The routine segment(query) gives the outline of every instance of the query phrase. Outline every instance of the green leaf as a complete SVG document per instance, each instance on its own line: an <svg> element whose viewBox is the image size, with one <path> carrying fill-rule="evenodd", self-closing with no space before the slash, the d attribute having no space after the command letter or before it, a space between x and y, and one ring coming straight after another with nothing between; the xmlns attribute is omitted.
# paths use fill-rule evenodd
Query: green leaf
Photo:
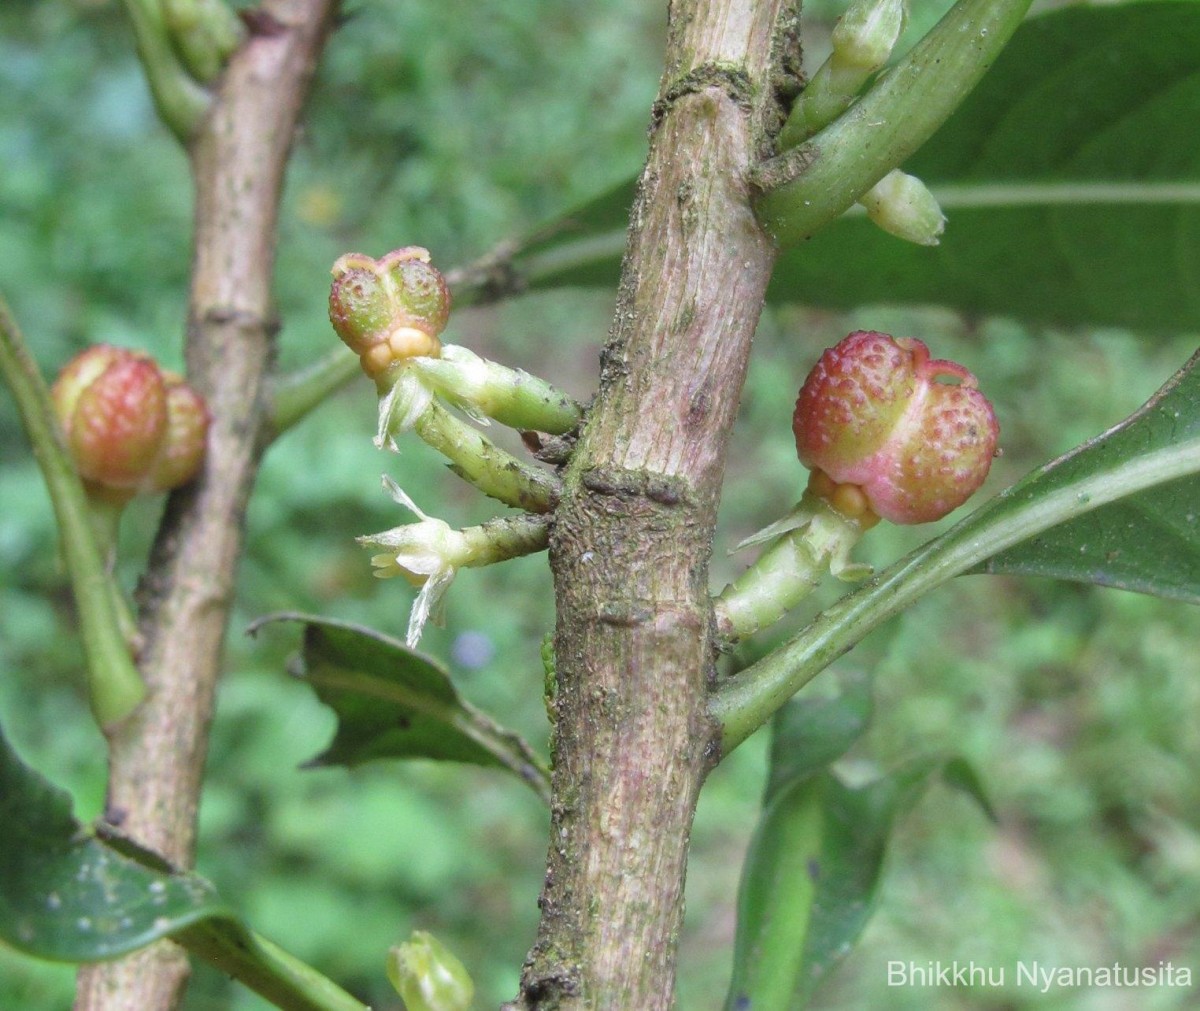
<svg viewBox="0 0 1200 1011"><path fill-rule="evenodd" d="M870 719L872 698L870 678L864 673L858 672L842 677L839 694L829 698L795 698L775 715L769 764L770 772L764 798L765 807L779 790L796 781L815 775L845 753L865 731Z"/></svg>
<svg viewBox="0 0 1200 1011"><path fill-rule="evenodd" d="M983 814L993 823L998 822L998 817L983 782L975 765L963 757L958 756L948 760L942 770L942 780L948 786L965 794L975 802Z"/></svg>
<svg viewBox="0 0 1200 1011"><path fill-rule="evenodd" d="M824 836L827 828L825 803L837 782L825 772L829 764L846 752L868 726L872 690L868 676L859 673L844 678L837 697L794 699L777 714L773 723L768 779L760 824L750 845L739 891L739 913L733 973L726 1009L741 1007L747 998L755 1008L789 1007L800 975L811 910L818 888Z"/></svg>
<svg viewBox="0 0 1200 1011"><path fill-rule="evenodd" d="M459 696L448 673L436 661L379 632L353 624L297 613L281 613L261 619L250 628L253 633L269 621L296 621L304 623L304 638L297 675L313 687L321 701L335 710L339 723L332 743L310 764L352 766L377 759L396 758L427 758L508 769L547 800L550 792L545 764L521 738L497 725Z"/></svg>
<svg viewBox="0 0 1200 1011"><path fill-rule="evenodd" d="M854 789L831 776L825 795L825 828L816 875L816 890L798 985L801 1003L806 1003L836 963L845 955L860 935L872 913L882 875L887 843L897 816L915 804L938 764L924 761Z"/></svg>
<svg viewBox="0 0 1200 1011"><path fill-rule="evenodd" d="M300 1011L366 1011L359 1003L326 978L249 930L220 898L211 884L194 874L169 873L156 858L130 856L139 850L127 842L103 839L84 828L73 818L71 797L28 767L12 750L0 728L0 920L0 941L37 958L71 962L90 962L117 958L169 936L279 1006Z"/></svg>
<svg viewBox="0 0 1200 1011"><path fill-rule="evenodd" d="M878 232L863 217L843 219L782 260L772 281L772 296L839 307L880 302L938 302L964 311L1001 313L1029 319L1150 328L1189 329L1200 323L1200 291L1194 282L1200 259L1200 134L1192 128L1200 102L1200 5L1189 1L1098 6L1073 6L1027 21L959 110L904 168L929 185L949 218L940 247L910 248Z"/></svg>
<svg viewBox="0 0 1200 1011"><path fill-rule="evenodd" d="M768 294L771 301L846 308L871 303L935 303L962 311L998 313L1029 320L1176 330L1200 327L1200 134L1193 127L1200 102L1200 4L1187 0L1065 8L1025 21L989 72L952 117L904 167L931 187L950 219L940 247L918 248L880 232L862 216L852 212L779 259ZM632 181L564 217L556 231L516 259L517 268L535 288L570 285L616 285L633 191Z"/></svg>
<svg viewBox="0 0 1200 1011"><path fill-rule="evenodd" d="M823 611L791 641L726 681L711 702L712 715L724 725L723 749L728 752L763 723L803 685L883 621L907 607L929 590L964 572L1031 572L1122 587L1193 602L1200 601L1200 567L1194 563L1200 543L1200 386L1199 352L1140 409L1115 427L1038 470L989 501L944 534L925 545ZM1102 548L1095 546L1103 530Z"/></svg>
<svg viewBox="0 0 1200 1011"><path fill-rule="evenodd" d="M15 755L0 732L0 874L0 937L12 946L47 959L75 962L109 959L137 949L204 917L230 914L209 884L191 876L177 876L154 871L119 853L80 827L73 817L71 797L41 778Z"/></svg>
<svg viewBox="0 0 1200 1011"><path fill-rule="evenodd" d="M750 844L740 886L733 975L725 1006L727 1010L790 1011L805 1005L834 964L851 948L870 916L880 882L886 845L896 814L914 804L937 765L924 762L858 788L849 787L830 772L799 776L777 786Z"/></svg>
<svg viewBox="0 0 1200 1011"><path fill-rule="evenodd" d="M764 810L748 850L739 887L738 914L733 973L725 1005L726 1011L747 1008L783 1011L794 1006L794 995L801 977L806 936L819 883L824 829L824 794L833 781L831 776L825 775L791 780L775 791L774 799Z"/></svg>
<svg viewBox="0 0 1200 1011"><path fill-rule="evenodd" d="M1200 475L1194 474L1116 500L1075 517L995 553L970 571L1045 576L1131 590L1200 604ZM1116 427L1052 463L1013 493L1001 513L1019 511L1048 496L1061 495L1110 470L1116 483L1122 468L1132 468L1151 454L1195 455L1200 444L1200 352L1138 412ZM1080 489L1080 505L1088 505L1089 492Z"/></svg>

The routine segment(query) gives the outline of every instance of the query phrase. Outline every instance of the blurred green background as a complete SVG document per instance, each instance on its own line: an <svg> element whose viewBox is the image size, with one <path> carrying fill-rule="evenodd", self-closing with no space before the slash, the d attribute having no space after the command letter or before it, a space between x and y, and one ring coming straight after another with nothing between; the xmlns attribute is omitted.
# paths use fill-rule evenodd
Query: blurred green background
<svg viewBox="0 0 1200 1011"><path fill-rule="evenodd" d="M919 755L960 753L976 764L1000 818L991 824L965 796L936 786L903 821L891 851L878 915L817 1002L823 1008L1189 1008L1195 1000L1183 991L888 990L887 961L1155 965L1161 959L1200 968L1200 665L1195 611L1133 595L1040 581L969 576L883 628L837 665L876 673L877 720L847 766L861 776ZM295 639L281 626L250 640L241 632L254 617L282 608L321 612L402 634L412 590L374 580L353 538L403 521L378 483L387 471L424 507L459 525L487 519L491 508L414 440L396 457L373 449L374 395L360 380L289 434L269 454L254 499L202 807L200 867L263 933L319 966L377 1009L398 1008L381 970L384 951L415 928L433 930L473 971L484 1007L512 996L535 927L547 816L527 789L499 774L421 762L299 771L332 734L332 716L284 672ZM664 4L554 0L483 4L468 18L453 4L382 0L350 4L322 68L288 183L278 263L282 369L298 367L332 346L324 305L330 263L349 248L376 255L403 244L426 244L443 267L466 261L638 170L660 67ZM97 340L148 349L178 366L191 232L185 156L157 124L116 0L7 0L0 12L0 283L48 377L75 351ZM1193 351L1196 337L1027 329L1006 320L964 320L943 311L866 307L848 315L795 306L765 314L735 436L712 574L716 590L750 559L725 550L787 509L803 484L787 428L796 387L820 351L857 326L916 336L977 372L998 407L1004 451L985 494L1122 418ZM81 818L99 815L105 758L81 691L81 660L48 504L9 397L0 397L0 719L25 758L76 796ZM446 628L429 630L422 646L450 663L466 696L542 746L547 738L538 643L552 623L552 594L543 558L463 574L449 595ZM727 979L738 871L762 791L765 742L755 737L721 766L705 788L694 834L678 992L683 1011L719 1007ZM611 312L611 293L568 290L456 314L448 339L542 374L586 400ZM71 1004L72 968L37 963L0 947L0 1008L58 1011ZM251 1011L264 1003L202 967L188 996L187 1011ZM160 503L138 504L123 526L124 578L133 585ZM882 565L931 535L927 529L874 531L859 554ZM817 60L837 3L806 3ZM914 32L927 25L946 2L915 3ZM765 651L802 617L752 646Z"/></svg>

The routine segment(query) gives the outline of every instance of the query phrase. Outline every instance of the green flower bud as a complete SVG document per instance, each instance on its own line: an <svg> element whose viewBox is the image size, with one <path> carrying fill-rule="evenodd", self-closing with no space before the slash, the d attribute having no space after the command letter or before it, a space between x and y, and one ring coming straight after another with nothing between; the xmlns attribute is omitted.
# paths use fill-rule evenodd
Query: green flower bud
<svg viewBox="0 0 1200 1011"><path fill-rule="evenodd" d="M831 123L852 104L872 76L885 65L901 33L906 17L905 0L855 0L836 25L832 34L833 52L813 75L794 105L779 139L781 151L794 146Z"/></svg>
<svg viewBox="0 0 1200 1011"><path fill-rule="evenodd" d="M902 31L906 17L906 3L902 0L855 0L837 23L832 33L833 53L832 60L845 66L852 66L869 75L885 65Z"/></svg>
<svg viewBox="0 0 1200 1011"><path fill-rule="evenodd" d="M382 380L394 366L412 357L437 357L441 350L439 336L447 322L450 304L449 291L441 274L429 264L430 254L422 247L406 247L388 253L379 260L357 253L346 254L335 261L329 303L329 319L343 342L360 357L363 369L372 379Z"/></svg>
<svg viewBox="0 0 1200 1011"><path fill-rule="evenodd" d="M222 0L160 0L163 19L174 47L189 72L196 81L206 84L212 83L219 75L230 54L234 52L245 36L245 28L235 12Z"/></svg>
<svg viewBox="0 0 1200 1011"><path fill-rule="evenodd" d="M386 969L389 979L403 1000L408 1011L468 1011L474 995L474 984L460 960L432 935L423 931L414 931L410 940L389 950Z"/></svg>
<svg viewBox="0 0 1200 1011"><path fill-rule="evenodd" d="M911 242L927 246L936 246L944 229L946 220L936 199L920 179L895 168L859 199L873 222L888 233Z"/></svg>
<svg viewBox="0 0 1200 1011"><path fill-rule="evenodd" d="M581 406L543 380L524 371L509 368L478 356L466 348L447 344L440 358L424 358L414 361L413 369L431 384L442 397L484 425L491 418L513 428L561 434L571 431L578 425L582 415Z"/></svg>

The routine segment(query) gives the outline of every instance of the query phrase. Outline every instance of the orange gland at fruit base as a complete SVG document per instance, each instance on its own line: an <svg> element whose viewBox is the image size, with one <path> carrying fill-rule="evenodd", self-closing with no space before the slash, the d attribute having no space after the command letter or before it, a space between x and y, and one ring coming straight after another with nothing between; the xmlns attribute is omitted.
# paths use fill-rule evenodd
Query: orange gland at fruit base
<svg viewBox="0 0 1200 1011"><path fill-rule="evenodd" d="M821 469L817 468L812 470L807 487L807 491L824 500L845 517L857 522L860 530L864 532L877 524L881 519L871 508L865 492L861 487L851 484L838 484Z"/></svg>
<svg viewBox="0 0 1200 1011"><path fill-rule="evenodd" d="M346 253L333 264L328 316L340 339L359 356L364 372L378 381L395 366L413 357L438 357L441 352L440 336L448 319L450 304L449 292L442 274L431 265L429 252L422 247L412 246L391 251L378 260L359 253Z"/></svg>
<svg viewBox="0 0 1200 1011"><path fill-rule="evenodd" d="M854 508L856 492L841 490L845 485L860 490L871 513L900 525L936 521L963 503L983 484L996 451L999 429L992 406L980 391L975 377L960 364L932 358L923 341L870 331L856 331L823 354L801 388L792 421L799 458L810 469L823 471L836 488L820 494L839 509Z"/></svg>

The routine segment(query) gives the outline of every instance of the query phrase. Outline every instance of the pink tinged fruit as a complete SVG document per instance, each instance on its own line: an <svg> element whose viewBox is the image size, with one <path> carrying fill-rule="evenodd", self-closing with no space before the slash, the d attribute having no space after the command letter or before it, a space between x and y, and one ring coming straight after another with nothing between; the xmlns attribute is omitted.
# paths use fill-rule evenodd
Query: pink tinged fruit
<svg viewBox="0 0 1200 1011"><path fill-rule="evenodd" d="M95 345L80 353L63 368L50 393L69 450L81 475L95 490L103 490L119 501L141 492L162 491L184 483L196 475L204 455L209 417L203 399L174 374L162 372L150 356L107 345Z"/></svg>
<svg viewBox="0 0 1200 1011"><path fill-rule="evenodd" d="M149 357L101 344L85 351L67 364L51 392L73 457L82 477L102 485L135 490L141 483L159 454L167 429L166 391L160 371Z"/></svg>
<svg viewBox="0 0 1200 1011"><path fill-rule="evenodd" d="M800 391L793 419L798 455L804 466L823 471L836 484L860 487L873 513L900 525L939 520L968 499L984 482L997 449L998 427L993 410L970 371L953 362L932 359L923 341L858 330L822 355Z"/></svg>
<svg viewBox="0 0 1200 1011"><path fill-rule="evenodd" d="M155 491L171 489L185 484L197 475L202 465L207 446L207 434L210 418L205 399L177 376L163 372L166 383L167 415L167 432L163 449L148 476L150 489Z"/></svg>

